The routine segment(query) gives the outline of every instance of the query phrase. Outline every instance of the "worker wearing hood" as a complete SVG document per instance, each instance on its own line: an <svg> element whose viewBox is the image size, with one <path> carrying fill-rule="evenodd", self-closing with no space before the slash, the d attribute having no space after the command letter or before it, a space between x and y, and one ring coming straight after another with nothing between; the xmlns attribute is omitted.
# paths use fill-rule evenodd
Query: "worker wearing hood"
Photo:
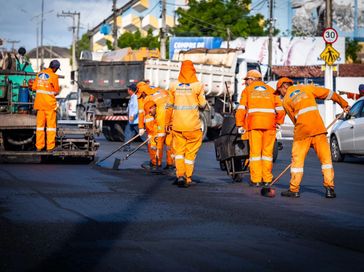
<svg viewBox="0 0 364 272"><path fill-rule="evenodd" d="M166 107L167 109L166 123L171 124L171 128L173 132L173 147L175 154L176 178L176 184L182 187L189 187L192 181L192 177L196 155L202 143L202 136L201 123L199 115L199 108L204 108L207 103L205 98L203 86L198 80L196 75L196 71L193 64L190 60L182 61L180 72L178 77L178 81L174 82L170 85L169 100Z"/></svg>

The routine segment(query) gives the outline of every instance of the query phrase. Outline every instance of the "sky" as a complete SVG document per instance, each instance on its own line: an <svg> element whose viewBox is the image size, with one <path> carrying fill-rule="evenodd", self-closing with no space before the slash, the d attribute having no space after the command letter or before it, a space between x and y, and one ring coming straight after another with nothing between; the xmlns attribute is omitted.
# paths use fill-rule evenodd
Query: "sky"
<svg viewBox="0 0 364 272"><path fill-rule="evenodd" d="M81 12L81 22L80 36L88 30L99 24L105 18L109 16L112 12L112 0L44 0L44 25L43 23L44 35L43 44L64 47L70 47L72 43L72 33L69 29L72 25L72 17L57 17L57 13L61 14L63 10L64 12ZM41 12L42 0L0 0L0 38L6 41L10 40L21 41L13 46L17 49L22 45L26 48L28 52L36 46L37 21L39 26L39 34L40 32L40 16ZM117 8L119 8L127 2L127 0L117 0ZM8 42L2 46L11 50L12 44ZM39 35L39 45L40 43L40 33Z"/></svg>

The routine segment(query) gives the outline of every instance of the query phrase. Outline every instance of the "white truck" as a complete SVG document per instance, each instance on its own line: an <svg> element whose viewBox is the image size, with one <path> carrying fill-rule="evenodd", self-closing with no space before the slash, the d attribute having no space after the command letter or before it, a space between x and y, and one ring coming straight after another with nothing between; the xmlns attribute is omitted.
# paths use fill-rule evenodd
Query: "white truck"
<svg viewBox="0 0 364 272"><path fill-rule="evenodd" d="M241 93L244 88L244 78L248 70L255 69L260 70L260 66L258 62L250 61L244 59L241 51L225 49L194 49L178 54L174 60L168 60L148 59L145 63L144 78L150 80L151 85L167 89L170 83L177 80L180 69L181 61L189 59L194 63L199 81L203 83L205 87L205 94L209 104L208 108L201 112L201 117L204 135L208 137L215 137L218 133L223 121L223 115L233 103L238 103L240 98Z"/></svg>

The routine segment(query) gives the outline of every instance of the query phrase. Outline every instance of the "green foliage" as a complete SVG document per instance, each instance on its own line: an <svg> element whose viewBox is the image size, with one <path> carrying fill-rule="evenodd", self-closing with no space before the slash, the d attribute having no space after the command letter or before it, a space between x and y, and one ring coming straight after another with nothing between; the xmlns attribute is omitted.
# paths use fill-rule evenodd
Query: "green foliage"
<svg viewBox="0 0 364 272"><path fill-rule="evenodd" d="M261 36L265 34L263 21L264 17L260 14L258 14L253 16L249 15L249 5L251 4L251 0L228 0L224 1L220 0L192 0L188 2L190 8L186 10L181 8L177 9L176 13L178 17L178 24L172 30L173 34L177 36L209 36L228 38L228 33L227 29L229 28L231 33L231 39L238 37L257 36Z"/></svg>
<svg viewBox="0 0 364 272"><path fill-rule="evenodd" d="M346 59L347 60L351 59L354 63L358 61L358 53L361 51L362 47L357 41L349 39L346 39L345 41L345 45L346 53L345 51Z"/></svg>
<svg viewBox="0 0 364 272"><path fill-rule="evenodd" d="M81 38L76 44L76 57L79 58L80 56L81 51L88 50L90 50L90 41L89 37L87 33L84 33Z"/></svg>
<svg viewBox="0 0 364 272"><path fill-rule="evenodd" d="M158 36L153 37L152 31L153 30L149 29L147 35L144 37L142 36L140 31L138 29L137 31L133 33L127 32L123 33L118 39L118 47L121 48L131 47L133 49L138 49L142 47L145 47L149 49L154 49L159 48L159 45Z"/></svg>

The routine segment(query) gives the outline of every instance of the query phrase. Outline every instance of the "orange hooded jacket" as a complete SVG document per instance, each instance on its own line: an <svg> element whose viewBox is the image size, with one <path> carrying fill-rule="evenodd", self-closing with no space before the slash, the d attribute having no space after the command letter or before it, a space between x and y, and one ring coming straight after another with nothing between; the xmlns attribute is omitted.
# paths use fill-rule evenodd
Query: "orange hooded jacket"
<svg viewBox="0 0 364 272"><path fill-rule="evenodd" d="M302 140L308 137L327 133L327 131L318 109L315 98L328 100L330 99L340 104L340 106L344 108L348 106L348 103L336 93L328 89L311 85L293 85L288 88L283 100L283 105L288 115L294 124L294 140Z"/></svg>
<svg viewBox="0 0 364 272"><path fill-rule="evenodd" d="M33 83L32 87L33 91L36 91L36 95L34 105L34 109L39 110L57 110L57 104L55 96L59 93L60 90L58 80L58 75L54 73L51 68L46 68L38 73Z"/></svg>
<svg viewBox="0 0 364 272"><path fill-rule="evenodd" d="M172 121L172 129L176 131L194 131L202 128L199 116L199 107L202 108L206 106L206 102L203 85L198 81L195 68L190 60L182 61L181 69L178 77L178 81L171 84L170 88L168 105L166 106L167 110L166 123L168 124Z"/></svg>
<svg viewBox="0 0 364 272"><path fill-rule="evenodd" d="M255 81L244 89L236 115L236 126L241 127L247 130L258 129L276 129L276 124L282 124L284 121L285 114L280 97L274 94L275 90L261 81Z"/></svg>

